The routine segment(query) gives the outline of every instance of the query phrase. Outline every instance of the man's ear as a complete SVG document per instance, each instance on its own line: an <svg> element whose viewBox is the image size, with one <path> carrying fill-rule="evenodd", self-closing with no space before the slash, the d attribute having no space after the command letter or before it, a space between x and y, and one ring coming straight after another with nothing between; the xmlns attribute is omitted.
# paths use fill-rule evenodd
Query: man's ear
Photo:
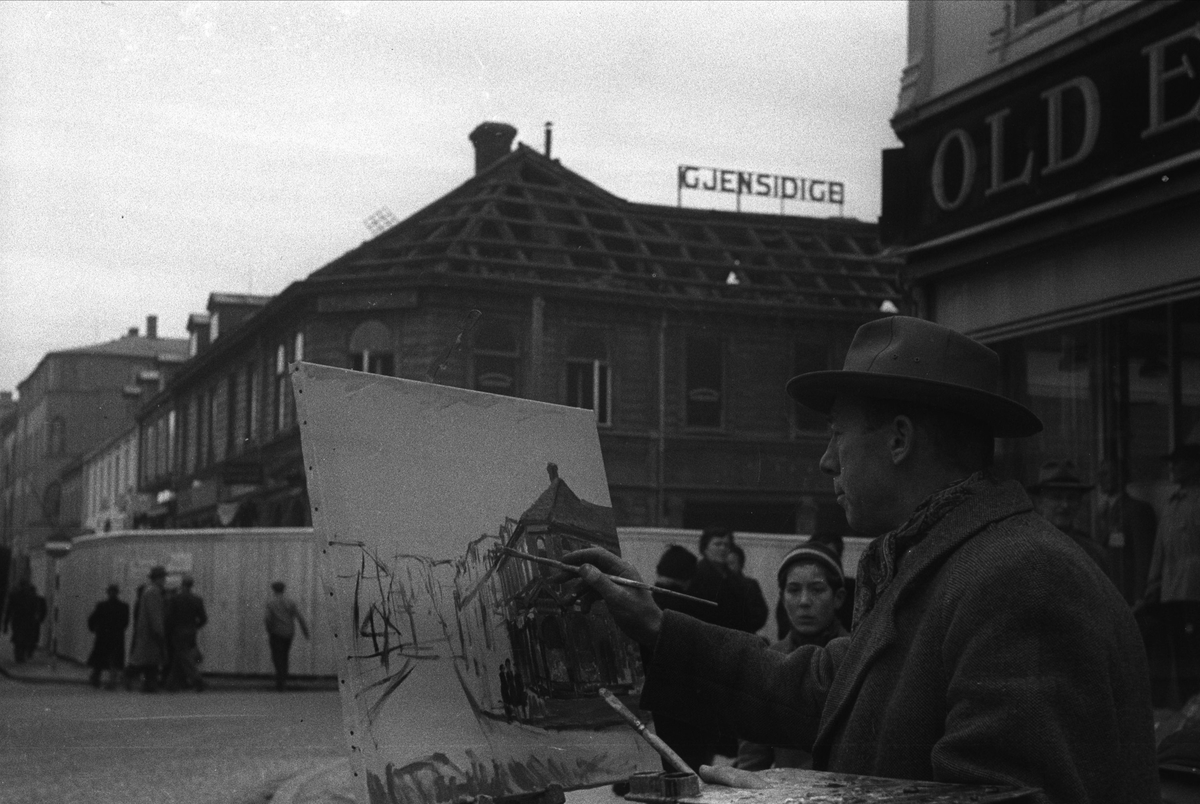
<svg viewBox="0 0 1200 804"><path fill-rule="evenodd" d="M899 465L912 453L915 447L916 431L915 425L911 418L902 414L894 417L889 435L888 445L893 465Z"/></svg>

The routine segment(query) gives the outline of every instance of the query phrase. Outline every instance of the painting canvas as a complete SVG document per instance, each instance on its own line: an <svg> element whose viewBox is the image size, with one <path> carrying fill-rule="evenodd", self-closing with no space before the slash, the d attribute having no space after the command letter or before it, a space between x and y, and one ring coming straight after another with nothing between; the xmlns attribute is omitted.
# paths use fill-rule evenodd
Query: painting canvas
<svg viewBox="0 0 1200 804"><path fill-rule="evenodd" d="M603 603L581 599L553 568L517 557L512 550L554 559L576 548L597 545L620 552L592 411L302 363L292 371L316 537L320 541L353 768L369 802L447 802L480 795L507 797L559 786L567 790L613 782L659 765L657 756L598 695L606 687L633 708L643 677L636 646L617 629Z"/></svg>

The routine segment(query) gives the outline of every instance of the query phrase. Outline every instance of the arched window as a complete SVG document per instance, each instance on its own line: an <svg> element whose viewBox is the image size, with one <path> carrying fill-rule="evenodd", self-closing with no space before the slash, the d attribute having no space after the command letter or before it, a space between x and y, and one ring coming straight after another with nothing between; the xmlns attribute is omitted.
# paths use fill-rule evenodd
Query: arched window
<svg viewBox="0 0 1200 804"><path fill-rule="evenodd" d="M512 325L507 322L493 321L479 324L475 329L473 343L473 385L476 390L505 395L514 396L519 395L519 351Z"/></svg>
<svg viewBox="0 0 1200 804"><path fill-rule="evenodd" d="M567 390L566 401L568 405L593 410L596 416L597 423L603 425L611 424L611 387L607 348L603 333L596 330L584 330L574 333L568 340L566 375Z"/></svg>
<svg viewBox="0 0 1200 804"><path fill-rule="evenodd" d="M351 336L349 348L350 356L350 366L353 370L389 376L395 376L392 332L386 325L376 320L368 320L358 325Z"/></svg>

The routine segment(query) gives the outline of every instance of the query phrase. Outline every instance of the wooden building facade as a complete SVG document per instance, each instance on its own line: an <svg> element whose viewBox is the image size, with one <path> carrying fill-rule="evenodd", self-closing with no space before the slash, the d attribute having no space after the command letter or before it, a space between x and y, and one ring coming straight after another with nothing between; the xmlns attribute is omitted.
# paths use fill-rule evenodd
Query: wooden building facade
<svg viewBox="0 0 1200 804"><path fill-rule="evenodd" d="M830 482L816 468L826 440L824 421L795 407L782 390L794 373L839 365L855 329L865 321L905 306L896 277L898 262L882 253L875 225L853 220L695 210L627 202L523 144L511 149L515 128L487 122L475 130L476 175L446 195L268 300L213 296L208 315L195 318L197 353L141 414L142 487L160 500L147 524L169 527L303 525L309 523L300 445L287 369L295 359L594 409L618 526L700 527L717 521L739 530L790 533L808 531L819 505L832 503Z"/></svg>

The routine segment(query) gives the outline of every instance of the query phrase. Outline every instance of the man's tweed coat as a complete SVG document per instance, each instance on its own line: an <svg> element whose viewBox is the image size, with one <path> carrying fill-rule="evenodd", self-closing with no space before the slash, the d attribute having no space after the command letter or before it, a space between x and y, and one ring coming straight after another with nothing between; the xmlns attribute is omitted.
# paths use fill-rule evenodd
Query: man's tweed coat
<svg viewBox="0 0 1200 804"><path fill-rule="evenodd" d="M806 645L787 656L765 650L759 640L667 611L648 671L642 707L683 714L696 707L715 707L744 738L777 745L812 746L815 769L942 782L1013 784L1040 787L1050 802L1130 804L1159 801L1147 664L1136 624L1116 589L1089 557L1036 513L1019 483L984 481L901 559L897 575L851 637L831 641L824 649Z"/></svg>

